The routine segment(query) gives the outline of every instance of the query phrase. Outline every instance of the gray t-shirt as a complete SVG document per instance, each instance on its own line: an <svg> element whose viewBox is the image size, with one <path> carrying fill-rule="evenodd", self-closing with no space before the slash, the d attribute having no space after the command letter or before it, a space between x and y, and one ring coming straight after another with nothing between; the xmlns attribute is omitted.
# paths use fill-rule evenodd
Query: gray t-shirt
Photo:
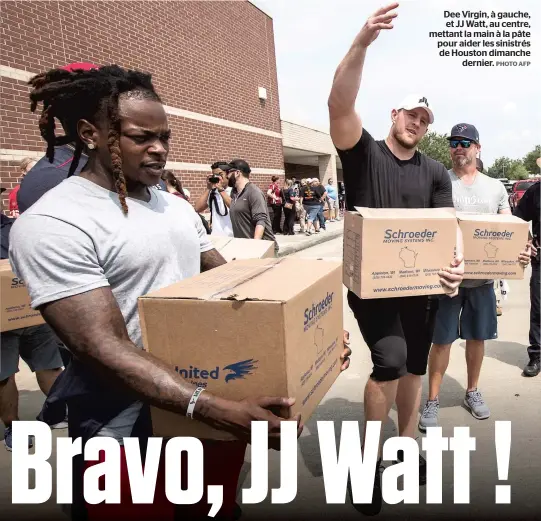
<svg viewBox="0 0 541 521"><path fill-rule="evenodd" d="M449 170L449 174L452 182L452 193L454 206L457 211L463 212L487 214L497 214L502 210L509 209L508 194L503 184L499 181L489 177L482 173L478 172L474 181L471 185L467 185L457 176L453 170ZM493 283L493 280L464 280L461 287L477 287L486 284Z"/></svg>
<svg viewBox="0 0 541 521"><path fill-rule="evenodd" d="M256 225L260 225L264 227L263 240L275 241L275 251L278 251L278 245L274 236L270 222L267 205L263 194L259 187L252 182L248 182L243 190L239 194L235 188L231 194L232 201L230 211L234 237L239 238L254 239Z"/></svg>
<svg viewBox="0 0 541 521"><path fill-rule="evenodd" d="M81 177L71 177L52 189L16 220L11 230L10 245L10 260L15 273L26 283L33 307L107 286L111 288L124 318L130 338L137 347L143 348L137 302L138 297L200 273L200 254L213 248L199 217L188 202L169 193L152 188L150 202L127 198L128 216L123 215L117 194ZM129 436L142 404L137 403L111 421L99 434L120 438Z"/></svg>

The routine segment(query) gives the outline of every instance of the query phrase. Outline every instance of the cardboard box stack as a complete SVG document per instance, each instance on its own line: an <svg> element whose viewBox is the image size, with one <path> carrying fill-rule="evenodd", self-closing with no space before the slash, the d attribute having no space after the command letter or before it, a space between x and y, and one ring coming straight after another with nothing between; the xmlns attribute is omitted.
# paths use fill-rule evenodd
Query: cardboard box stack
<svg viewBox="0 0 541 521"><path fill-rule="evenodd" d="M493 215L458 212L457 216L463 236L464 244L465 269L464 278L469 279L524 279L524 269L518 261L519 253L525 249L528 238L529 224L521 219L510 214L493 214Z"/></svg>
<svg viewBox="0 0 541 521"><path fill-rule="evenodd" d="M345 213L344 239L343 282L350 290L363 299L385 298L423 295L444 294L443 289L439 281L438 271L449 264L453 258L455 248L458 224L455 211L447 209L381 209L357 208L355 212L350 211Z"/></svg>
<svg viewBox="0 0 541 521"><path fill-rule="evenodd" d="M237 238L221 236L212 236L211 234L210 239L216 249L228 262L235 260L250 259L271 258L275 258L275 245L274 241Z"/></svg>
<svg viewBox="0 0 541 521"><path fill-rule="evenodd" d="M340 357L343 347L343 309L341 263L285 258L235 261L140 298L139 305L144 344L147 350L162 360L193 384L204 386L211 392L228 399L237 400L261 395L295 397L296 401L291 414L301 413L304 421L308 419L340 373ZM152 412L155 436L193 436L201 438L232 439L230 434L210 428L203 423L155 408Z"/></svg>
<svg viewBox="0 0 541 521"><path fill-rule="evenodd" d="M39 311L33 310L30 305L30 297L23 281L16 276L11 269L9 260L0 260L1 303L0 328L1 332L9 331L20 328L32 326L45 323Z"/></svg>

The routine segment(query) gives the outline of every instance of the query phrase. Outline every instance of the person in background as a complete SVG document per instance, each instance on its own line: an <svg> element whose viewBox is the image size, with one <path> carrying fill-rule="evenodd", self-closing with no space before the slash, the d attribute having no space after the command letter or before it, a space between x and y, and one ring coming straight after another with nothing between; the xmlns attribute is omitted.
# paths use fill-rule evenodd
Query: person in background
<svg viewBox="0 0 541 521"><path fill-rule="evenodd" d="M514 215L528 222L532 222L532 231L530 235L530 239L532 247L532 254L530 286L530 313L529 346L527 350L529 358L528 364L524 367L523 374L527 377L534 377L540 374L541 360L541 341L540 302L541 280L540 276L541 246L540 226L541 206L540 202L541 196L541 180L532 184L524 194L514 211Z"/></svg>
<svg viewBox="0 0 541 521"><path fill-rule="evenodd" d="M307 180L303 178L301 181L299 181L294 185L297 199L296 204L296 215L300 225L300 232L304 234L306 229L307 223L307 214L303 204L302 203L302 195L301 197L302 190L307 184Z"/></svg>
<svg viewBox="0 0 541 521"><path fill-rule="evenodd" d="M481 420L489 418L490 411L478 387L485 350L485 341L497 338L498 327L494 289L494 280L474 280L465 278L460 285L458 296L451 298L445 295L440 296L429 360L429 395L419 421L419 430L425 431L427 427L438 426L439 394L441 384L449 363L451 348L456 339L466 340L467 389L463 400L464 405L474 418ZM480 136L475 126L468 123L460 123L452 127L449 139L450 153L453 167L448 173L451 180L454 206L457 211L481 214L511 214L505 187L501 182L478 171L476 157L481 149ZM526 267L530 259L529 246L524 244L525 250L517 253L518 261Z"/></svg>
<svg viewBox="0 0 541 521"><path fill-rule="evenodd" d="M339 211L339 215L342 216L344 211L345 211L345 201L346 199L345 186L343 182L338 182L338 189Z"/></svg>
<svg viewBox="0 0 541 521"><path fill-rule="evenodd" d="M189 202L189 196L185 192L182 186L182 182L175 176L173 172L169 170L165 170L162 176L162 180L166 182L166 187L168 192Z"/></svg>
<svg viewBox="0 0 541 521"><path fill-rule="evenodd" d="M210 208L210 219L211 235L233 237L233 231L229 209L231 205L231 195L232 188L228 187L228 183L226 174L230 168L227 162L219 161L211 165L211 173L207 179L207 188L195 203L195 209L199 214Z"/></svg>
<svg viewBox="0 0 541 521"><path fill-rule="evenodd" d="M283 231L284 235L295 235L294 229L296 212L296 204L299 198L298 195L298 191L294 187L292 179L287 179L284 191L284 215L285 213L284 229Z"/></svg>
<svg viewBox="0 0 541 521"><path fill-rule="evenodd" d="M9 210L11 218L17 218L19 215L19 209L17 199L17 195L20 188L20 184L18 184L11 192L9 196ZM33 167L37 162L36 160L26 157L20 163L19 167L21 174L21 181L26 175Z"/></svg>
<svg viewBox="0 0 541 521"><path fill-rule="evenodd" d="M329 211L329 218L330 222L334 222L335 220L339 220L338 213L338 191L334 185L334 181L332 178L328 178L328 184L324 187L327 194L327 200Z"/></svg>
<svg viewBox="0 0 541 521"><path fill-rule="evenodd" d="M0 417L5 427L3 440L6 450L11 451L13 438L12 423L19 420L19 396L15 376L19 369L19 358L22 358L36 377L39 387L45 396L48 395L56 379L62 371L63 363L59 348L61 343L47 323L34 326L26 327L0 333ZM6 216L2 211L0 215L1 221L0 259L9 259L10 231L16 219ZM64 428L68 425L63 421L52 426L52 428ZM33 447L33 442L30 438L29 447ZM0 194L7 189L0 187Z"/></svg>
<svg viewBox="0 0 541 521"><path fill-rule="evenodd" d="M232 189L230 215L235 238L242 238L274 241L275 245L276 254L279 248L272 229L265 197L260 188L249 180L251 171L249 164L243 159L235 159L228 164L230 168L227 173L228 183Z"/></svg>
<svg viewBox="0 0 541 521"><path fill-rule="evenodd" d="M306 233L307 236L312 235L312 227L315 233L320 233L319 225L320 227L318 215L320 208L320 204L319 199L312 186L313 180L309 178L304 186L302 186L300 196L302 204L306 213L307 224Z"/></svg>
<svg viewBox="0 0 541 521"><path fill-rule="evenodd" d="M272 229L274 234L282 233L281 227L281 223L283 203L283 198L282 191L280 187L280 180L278 176L272 176L270 185L267 191L268 203L272 210Z"/></svg>
<svg viewBox="0 0 541 521"><path fill-rule="evenodd" d="M188 202L190 202L189 193L187 189L183 188L181 180L176 177L172 171L165 170L161 178L164 183L166 187L166 191L174 195L183 199ZM207 234L211 234L211 231L207 221L202 215L198 214L204 227Z"/></svg>
<svg viewBox="0 0 541 521"><path fill-rule="evenodd" d="M318 178L312 178L312 187L314 191L319 202L319 206L318 213L317 217L319 222L320 230L326 231L326 221L324 213L327 198L327 194L325 189Z"/></svg>

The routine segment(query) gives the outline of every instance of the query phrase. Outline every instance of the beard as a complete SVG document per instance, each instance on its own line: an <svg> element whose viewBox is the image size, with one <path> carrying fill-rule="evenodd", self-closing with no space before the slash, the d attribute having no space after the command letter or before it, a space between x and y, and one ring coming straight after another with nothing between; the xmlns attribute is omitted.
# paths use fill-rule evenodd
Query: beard
<svg viewBox="0 0 541 521"><path fill-rule="evenodd" d="M453 164L458 167L461 168L471 164L473 160L473 158L463 155L458 155L453 158Z"/></svg>
<svg viewBox="0 0 541 521"><path fill-rule="evenodd" d="M403 135L407 133L407 131L403 133L394 132L393 135L396 141L404 148L408 150L412 150L416 148L417 147L420 140L416 140L413 142L404 139Z"/></svg>
<svg viewBox="0 0 541 521"><path fill-rule="evenodd" d="M228 186L232 188L235 188L236 182L236 180L234 176L233 175L228 178Z"/></svg>

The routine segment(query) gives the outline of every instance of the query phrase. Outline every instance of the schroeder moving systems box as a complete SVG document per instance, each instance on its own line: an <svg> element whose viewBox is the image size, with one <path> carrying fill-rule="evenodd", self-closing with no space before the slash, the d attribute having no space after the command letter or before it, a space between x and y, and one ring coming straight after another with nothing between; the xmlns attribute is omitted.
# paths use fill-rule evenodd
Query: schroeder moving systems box
<svg viewBox="0 0 541 521"><path fill-rule="evenodd" d="M250 239L225 237L226 236L210 236L210 239L217 251L229 262L233 260L268 258L275 258L275 253L274 249L275 245L274 241Z"/></svg>
<svg viewBox="0 0 541 521"><path fill-rule="evenodd" d="M343 309L341 263L323 261L286 258L234 261L140 298L139 307L144 346L149 352L158 357L190 382L205 387L212 393L227 399L240 400L248 397L269 396L296 397L296 404L290 409L293 415L300 412L304 422L308 419L340 373L340 356L343 349ZM214 429L201 422L190 420L179 414L153 409L152 414L155 436L194 436L199 438L234 439L229 433Z"/></svg>
<svg viewBox="0 0 541 521"><path fill-rule="evenodd" d="M1 327L0 331L3 332L25 327L28 327L44 323L42 316L39 311L33 310L30 305L30 297L23 281L14 275L8 259L0 260L1 300L1 318L0 323Z"/></svg>
<svg viewBox="0 0 541 521"><path fill-rule="evenodd" d="M440 294L445 293L439 281L438 270L450 264L454 255L458 223L454 209L376 209L355 207L355 212L346 212L344 230L344 248L343 279L344 285L361 298L368 299Z"/></svg>
<svg viewBox="0 0 541 521"><path fill-rule="evenodd" d="M461 212L457 212L460 228L463 234L464 244L465 269L464 278L469 279L524 279L524 269L518 261L519 253L525 249L528 238L529 223L515 216L507 214L477 214Z"/></svg>

